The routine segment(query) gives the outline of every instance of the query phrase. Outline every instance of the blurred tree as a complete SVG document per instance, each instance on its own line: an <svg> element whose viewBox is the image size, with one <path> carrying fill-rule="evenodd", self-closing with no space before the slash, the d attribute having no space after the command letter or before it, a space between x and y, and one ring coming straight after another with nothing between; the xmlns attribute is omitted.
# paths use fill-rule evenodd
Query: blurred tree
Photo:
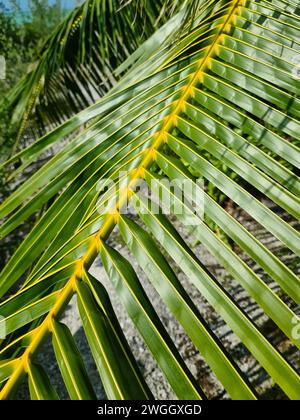
<svg viewBox="0 0 300 420"><path fill-rule="evenodd" d="M25 74L37 57L42 44L53 29L60 21L65 12L62 6L61 0L56 0L50 3L48 0L32 0L28 1L28 7L24 8L18 0L11 0L4 2L0 0L0 55L4 56L6 61L6 76L4 80L0 80L0 98L4 97L20 78ZM4 111L0 116L0 146L1 148L0 161L5 160L9 154L16 135L9 126L8 121L9 117ZM5 190L3 183L3 176L1 176L0 187L0 196Z"/></svg>
<svg viewBox="0 0 300 420"><path fill-rule="evenodd" d="M65 12L62 6L61 0L56 0L50 4L48 0L30 0L28 3L28 9L24 10L21 6L19 1L15 0L10 0L4 4L4 2L0 0L0 54L5 56L7 67L7 76L5 80L0 82L0 95L6 93L26 71L28 67L36 58L42 44L53 29L60 21Z"/></svg>

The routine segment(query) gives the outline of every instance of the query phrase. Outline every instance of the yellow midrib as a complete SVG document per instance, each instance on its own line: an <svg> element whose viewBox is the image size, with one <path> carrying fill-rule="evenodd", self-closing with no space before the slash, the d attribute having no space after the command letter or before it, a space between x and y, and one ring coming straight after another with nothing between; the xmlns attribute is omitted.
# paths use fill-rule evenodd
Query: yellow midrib
<svg viewBox="0 0 300 420"><path fill-rule="evenodd" d="M165 119L163 126L153 137L155 141L151 147L145 151L145 156L140 164L136 169L132 171L132 175L127 187L114 209L108 214L104 223L96 235L92 238L90 247L82 258L78 262L76 269L71 277L59 294L56 303L43 322L36 330L36 334L24 353L18 361L18 364L13 374L7 382L0 393L0 400L7 398L15 383L23 373L28 371L28 365L30 362L30 358L43 340L45 335L51 332L51 320L57 316L75 292L76 281L81 278L83 269L88 270L96 257L102 245L102 241L116 224L118 219L118 211L130 197L132 191L136 185L139 179L144 178L143 173L144 169L149 167L154 161L156 151L165 143L166 139L165 133L171 131L176 125L177 116L184 110L184 103L193 96L193 88L202 80L202 75L210 65L211 58L215 56L218 50L218 46L222 39L223 33L229 31L233 20L238 11L239 7L245 5L246 0L233 0L231 9L225 17L225 21L216 35L212 44L207 47L207 51L205 55L199 62L198 69L191 75L191 79L187 85L182 88L183 92L182 97L178 100L174 102L174 110Z"/></svg>

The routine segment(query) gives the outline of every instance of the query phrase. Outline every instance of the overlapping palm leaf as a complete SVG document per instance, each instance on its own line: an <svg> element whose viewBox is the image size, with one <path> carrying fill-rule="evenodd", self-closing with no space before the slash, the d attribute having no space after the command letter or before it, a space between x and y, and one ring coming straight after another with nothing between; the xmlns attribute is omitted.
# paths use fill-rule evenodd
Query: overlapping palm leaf
<svg viewBox="0 0 300 420"><path fill-rule="evenodd" d="M299 399L300 378L296 370L269 341L224 287L221 280L210 273L177 231L173 221L162 212L153 211L153 199L136 188L142 178L159 196L161 205L168 206L170 197L174 214L187 229L193 226L193 234L254 300L294 345L299 348L300 340L292 327L299 321L291 307L240 256L236 249L240 248L299 306L300 286L298 276L238 221L233 218L197 181L203 179L213 185L246 212L296 256L300 254L300 237L295 225L282 219L265 203L272 202L285 211L294 221L299 220L299 145L300 83L295 70L295 58L300 54L300 18L296 3L283 0L222 0L196 4L193 29L183 31L172 22L173 31L168 43L148 43L149 53L132 59L132 67L116 87L98 102L67 121L13 158L23 161L18 173L65 136L71 136L71 141L8 198L0 207L2 238L7 235L55 196L55 201L43 215L1 273L0 292L3 297L17 281L26 278L20 290L2 303L0 309L8 336L1 348L0 378L3 383L0 398L11 398L23 377L28 376L30 393L33 399L58 398L42 367L35 364L35 357L47 337L51 335L57 360L70 397L74 399L96 398L71 332L59 320L72 296L76 295L85 333L108 397L114 399L147 399L153 396L136 363L101 282L91 276L89 270L96 258L100 258L117 294L178 398L185 399L205 399L205 394L185 364L158 316L131 264L107 243L112 230L117 226L126 245L170 311L174 315L230 396L235 399L257 399L257 391L210 328L170 266L169 257L214 308L279 387L292 399ZM203 201L193 203L206 214L196 213L164 180L165 179L190 182L199 193L188 197L191 203L201 196ZM206 217L213 221L238 247L230 248L208 224ZM123 213L122 209L129 200L139 215L134 221ZM180 215L175 209L177 204L181 209ZM78 129L84 125L85 129L78 134Z"/></svg>
<svg viewBox="0 0 300 420"><path fill-rule="evenodd" d="M30 68L28 72L18 84L0 101L0 109L10 110L13 126L18 126L20 140L26 128L31 137L36 138L38 133L43 133L61 123L97 100L110 90L118 78L114 72L118 66L160 27L166 23L168 19L180 10L180 4L174 1L166 1L132 0L128 1L88 0L71 12L62 22L45 43L36 62Z"/></svg>

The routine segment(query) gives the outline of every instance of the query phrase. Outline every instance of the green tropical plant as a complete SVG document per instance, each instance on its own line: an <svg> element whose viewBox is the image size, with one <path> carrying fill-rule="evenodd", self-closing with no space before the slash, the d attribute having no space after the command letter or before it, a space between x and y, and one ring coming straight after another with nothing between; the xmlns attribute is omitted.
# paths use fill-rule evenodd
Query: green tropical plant
<svg viewBox="0 0 300 420"><path fill-rule="evenodd" d="M179 9L179 2L171 0L158 0L154 2L147 0L114 1L88 0L73 10L57 27L44 43L39 55L39 59L30 66L28 71L15 87L0 102L0 110L10 108L12 122L19 127L19 140L25 129L29 130L32 137L36 138L42 128L52 128L86 107L111 89L118 77L113 71L144 41L173 14ZM37 25L34 19L30 26ZM35 7L42 7L39 3ZM29 122L31 115L33 119Z"/></svg>
<svg viewBox="0 0 300 420"><path fill-rule="evenodd" d="M7 335L1 346L0 379L3 383L0 399L13 398L23 377L27 378L32 399L58 399L43 367L36 364L35 359L45 339L50 336L64 382L71 399L94 399L95 395L73 337L60 318L71 298L76 295L84 330L108 397L112 399L149 399L153 397L132 354L101 280L92 277L89 270L96 258L100 258L117 294L178 398L183 399L203 399L205 394L185 364L143 288L131 263L107 242L111 233L117 226L126 245L155 288L165 304L178 321L231 397L235 399L258 399L257 391L211 329L170 266L167 254L220 315L274 381L290 399L300 399L300 378L296 370L274 346L222 285L222 281L211 274L180 235L169 217L153 205L153 197L136 188L142 178L159 197L161 205L171 205L174 214L193 234L263 310L293 344L299 348L300 338L293 328L299 320L285 299L277 293L231 248L203 220L203 216L187 203L164 178L191 183L199 194L187 196L190 202L201 197L204 213L299 306L300 284L296 274L239 222L232 217L197 180L202 179L209 182L244 210L296 256L300 254L300 237L295 227L279 216L260 198L266 198L281 208L294 219L299 220L299 148L300 82L295 70L295 59L300 53L299 31L300 25L299 9L295 1L275 0L225 0L193 1L189 0L159 29L119 67L120 80L94 104L76 114L12 157L5 165L22 162L14 173L15 178L54 145L59 151L14 191L0 207L0 216L3 220L0 233L3 239L49 201L53 200L1 273L0 292L3 297L21 278L22 284L16 293L3 300L0 309ZM128 200L138 212L135 221L122 211ZM49 56L55 56L57 48L49 42ZM70 140L57 147L66 136ZM114 3L103 0L101 6ZM79 45L86 46L83 36ZM178 204L182 212L174 211Z"/></svg>
<svg viewBox="0 0 300 420"><path fill-rule="evenodd" d="M21 12L17 4L12 0L4 2L0 1L0 48L1 56L5 57L7 70L5 79L0 81L0 119L1 123L0 136L1 154L0 158L2 162L9 157L16 141L15 139L18 128L10 124L12 114L9 101L5 98L8 92L16 83L24 73L28 67L36 58L38 54L42 40L49 36L49 30L52 30L60 21L62 17L62 13L59 6L60 1L56 1L55 4L49 5L46 1L41 2L36 0L31 1L28 5L29 9L30 21L25 13ZM3 189L0 186L0 195Z"/></svg>

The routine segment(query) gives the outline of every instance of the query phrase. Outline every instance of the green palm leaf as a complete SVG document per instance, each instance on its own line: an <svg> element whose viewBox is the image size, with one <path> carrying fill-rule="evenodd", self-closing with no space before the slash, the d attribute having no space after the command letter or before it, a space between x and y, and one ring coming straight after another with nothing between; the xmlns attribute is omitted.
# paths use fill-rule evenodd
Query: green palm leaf
<svg viewBox="0 0 300 420"><path fill-rule="evenodd" d="M300 379L296 369L262 331L256 321L223 284L223 280L209 271L184 238L181 231L192 231L192 236L198 240L293 345L299 348L300 342L292 327L299 322L294 309L299 302L300 286L296 271L290 267L260 239L229 213L210 191L212 187L234 202L296 258L300 253L299 218L299 147L300 81L295 73L294 58L300 51L298 39L300 19L296 3L283 0L214 0L207 2L189 0L178 14L178 2L162 3L167 7L173 4L170 20L142 45L119 67L120 81L97 102L69 119L11 158L3 167L21 159L21 165L11 177L15 180L30 164L66 137L70 138L51 159L20 185L0 207L0 234L3 239L51 200L51 204L1 272L0 292L3 297L15 283L27 276L19 291L0 303L0 310L8 335L1 345L0 379L3 383L0 395L2 399L13 397L23 377L28 375L31 398L52 399L57 397L43 369L33 362L46 338L51 335L56 358L71 399L92 399L96 396L70 330L59 321L70 299L76 294L80 314L86 337L107 395L111 399L149 399L153 397L128 344L104 286L88 272L96 259L100 258L118 297L178 398L183 399L202 399L207 395L187 367L145 291L134 267L109 241L112 232L116 227L131 255L153 285L164 304L178 321L232 399L256 399L260 397L258 390L222 343L184 287L177 272L184 274L285 394L292 399L299 399ZM78 41L81 55L90 58L86 36L83 27ZM123 214L129 202L136 211L135 221ZM230 248L219 234L220 229L236 245ZM280 293L274 291L265 275L279 286ZM276 204L286 216L282 217L273 210ZM148 189L139 189L141 180L147 183ZM87 16L88 1L81 7ZM112 53L104 42L105 54ZM192 187L185 192L184 183Z"/></svg>
<svg viewBox="0 0 300 420"><path fill-rule="evenodd" d="M64 121L102 96L110 90L117 80L113 72L144 41L158 28L180 9L180 4L172 1L157 1L141 0L119 1L87 0L69 14L46 41L41 50L39 60L31 66L28 72L0 104L0 108L11 109L12 123L19 127L19 138L27 127L31 129L30 134L36 137L33 124L43 131L50 126L54 126ZM27 125L31 119L31 125Z"/></svg>

